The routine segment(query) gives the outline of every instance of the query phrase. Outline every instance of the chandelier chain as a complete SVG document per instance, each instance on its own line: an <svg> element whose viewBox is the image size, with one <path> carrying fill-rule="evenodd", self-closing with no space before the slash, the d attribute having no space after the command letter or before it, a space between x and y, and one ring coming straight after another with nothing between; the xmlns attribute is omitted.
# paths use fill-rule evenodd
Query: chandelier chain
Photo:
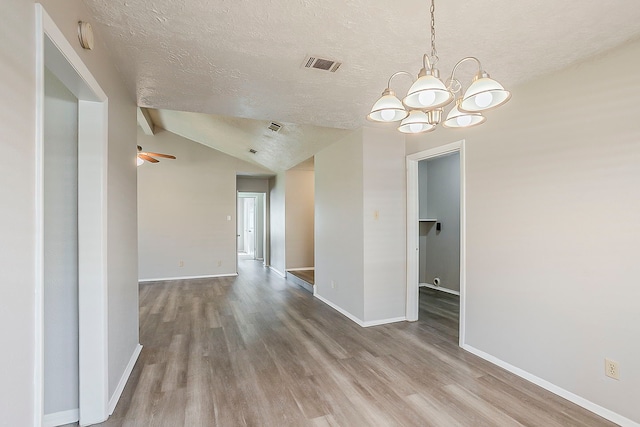
<svg viewBox="0 0 640 427"><path fill-rule="evenodd" d="M435 28L435 0L431 0L430 14L431 16L431 56L433 66L438 59L436 47L435 42L436 35Z"/></svg>

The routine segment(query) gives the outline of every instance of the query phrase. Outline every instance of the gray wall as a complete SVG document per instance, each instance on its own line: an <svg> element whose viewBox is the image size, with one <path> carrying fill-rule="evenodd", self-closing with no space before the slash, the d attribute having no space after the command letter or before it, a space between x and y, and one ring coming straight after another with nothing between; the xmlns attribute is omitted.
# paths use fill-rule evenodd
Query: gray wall
<svg viewBox="0 0 640 427"><path fill-rule="evenodd" d="M460 157L457 153L419 162L420 218L436 219L441 225L441 230L437 231L436 222L420 222L420 283L433 284L433 279L437 277L440 281L440 287L459 292L460 288L460 170L459 163Z"/></svg>
<svg viewBox="0 0 640 427"><path fill-rule="evenodd" d="M156 164L145 163L138 168L138 192L139 280L185 277L236 274L236 211L237 207L236 176L238 172L265 172L262 168L247 163L195 142L163 130L152 136L145 135L139 129L138 142L145 150L176 155L177 160L163 160Z"/></svg>
<svg viewBox="0 0 640 427"><path fill-rule="evenodd" d="M315 155L315 281L316 293L361 320L364 316L364 293L363 208L362 130L357 130ZM330 284L333 280L335 287Z"/></svg>
<svg viewBox="0 0 640 427"><path fill-rule="evenodd" d="M270 261L269 265L280 274L284 276L286 271L286 229L285 214L286 192L286 172L279 172L277 175L269 180L270 187L269 198L270 243L269 250Z"/></svg>
<svg viewBox="0 0 640 427"><path fill-rule="evenodd" d="M592 402L640 423L640 406L636 403L640 388L640 324L638 316L640 255L640 126L637 103L640 93L637 71L640 66L640 42L635 42L591 60L514 88L512 100L502 108L488 113L487 124L461 132L440 129L424 137L406 139L409 154L465 138L467 243L466 250L466 343L471 346ZM619 361L621 377L618 381L604 377L604 357Z"/></svg>
<svg viewBox="0 0 640 427"><path fill-rule="evenodd" d="M405 317L406 285L406 199L405 152L402 135L394 131L369 128L364 128L354 132L317 154L315 158L316 186L316 266L316 294L342 309L363 323L397 320ZM333 280L335 287L330 286Z"/></svg>
<svg viewBox="0 0 640 427"><path fill-rule="evenodd" d="M5 0L0 3L0 16L10 17L0 27L0 76L0 94L0 128L2 132L1 144L5 155L0 157L0 167L5 185L0 186L0 198L6 203L0 211L0 234L4 242L0 247L0 270L2 274L0 323L12 326L1 329L0 336L3 347L12 350L0 352L0 412L4 425L26 425L34 418L35 282L34 263L36 252L35 190L36 186L35 127L36 117L35 10L33 1ZM127 93L106 51L98 28L96 32L96 47L90 52L82 50L77 41L77 23L80 18L97 26L81 0L58 1L42 0L45 8L109 97L108 186L108 235L109 363L109 396L113 393L138 342L137 265L135 163L135 104L132 96Z"/></svg>
<svg viewBox="0 0 640 427"><path fill-rule="evenodd" d="M78 138L78 100L48 69L45 76L44 153L44 353L44 414L78 409L79 370L78 335Z"/></svg>

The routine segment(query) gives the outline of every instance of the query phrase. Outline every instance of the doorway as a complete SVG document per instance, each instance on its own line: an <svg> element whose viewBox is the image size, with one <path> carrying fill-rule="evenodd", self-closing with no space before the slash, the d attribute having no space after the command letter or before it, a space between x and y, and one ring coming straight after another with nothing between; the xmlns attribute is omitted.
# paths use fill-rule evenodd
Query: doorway
<svg viewBox="0 0 640 427"><path fill-rule="evenodd" d="M107 252L106 203L108 98L76 52L40 4L36 4L36 75L37 79L36 110L36 247L35 367L35 381L34 426L60 425L79 421L82 426L104 421L108 416L108 406L106 256ZM64 89L68 103L76 104L76 122L65 124L70 133L75 134L72 149L77 151L77 158L73 159L72 185L77 185L76 195L67 194L63 200L56 200L56 193L45 185L46 164L45 154L47 143L52 140L45 130L46 110L45 81L51 82L53 77L59 82L59 89ZM47 318L57 307L49 306L54 289L44 278L55 261L55 241L71 241L71 246L65 249L65 280L67 294L59 294L57 300L67 307L75 307L61 329L53 330ZM66 386L47 382L57 380L44 370L56 362L48 344L62 335L74 348L67 349L73 360L61 361L71 365L76 374L64 379ZM56 203L76 212L65 226L65 233L61 239L51 238L48 232L51 228ZM50 402L47 390L65 393L71 389L73 403L63 402L61 407L48 408L45 416L45 402ZM62 161L69 161L65 152Z"/></svg>
<svg viewBox="0 0 640 427"><path fill-rule="evenodd" d="M262 261L264 264L266 249L265 229L266 213L265 193L238 192L237 199L237 255L238 259L246 259Z"/></svg>
<svg viewBox="0 0 640 427"><path fill-rule="evenodd" d="M434 293L430 288L437 289L437 295L444 290L447 294L459 294L459 313L458 344L463 345L465 337L465 210L465 186L464 141L460 141L407 156L407 315L407 320L414 321L418 319L420 300L420 285L423 285L423 293ZM459 167L456 171L459 181L453 180L458 187L459 193L459 205L458 212L440 212L440 215L448 217L447 222L437 218L438 209L429 210L425 205L427 169L428 162L432 159L434 165L447 162L434 162L439 159L447 159L451 162L456 162ZM430 250L434 254L448 245L450 249L458 249L459 261L448 259L432 259L432 263L438 267L428 269L429 261L427 257ZM454 233L448 233L448 239L442 239L444 227L448 227L447 232L454 228ZM449 286L441 286L444 277ZM455 226L460 226L456 235ZM446 196L447 190L440 192ZM432 240L426 243L430 235ZM439 168L433 167L434 172Z"/></svg>

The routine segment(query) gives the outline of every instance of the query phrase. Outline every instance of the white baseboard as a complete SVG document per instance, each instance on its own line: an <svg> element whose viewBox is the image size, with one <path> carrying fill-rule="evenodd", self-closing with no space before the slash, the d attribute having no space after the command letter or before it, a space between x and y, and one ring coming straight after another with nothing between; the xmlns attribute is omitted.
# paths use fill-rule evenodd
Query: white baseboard
<svg viewBox="0 0 640 427"><path fill-rule="evenodd" d="M338 306L321 296L314 292L314 297L318 299L340 313L357 324L362 327L370 327L375 326L402 321L406 321L406 317L401 317L385 319L370 321L364 321L355 316Z"/></svg>
<svg viewBox="0 0 640 427"><path fill-rule="evenodd" d="M311 270L315 270L315 268L313 267L302 267L300 268L290 268L285 270L288 271L298 271Z"/></svg>
<svg viewBox="0 0 640 427"><path fill-rule="evenodd" d="M210 275L190 276L170 277L164 278L142 279L137 280L140 283L146 282L167 281L177 280L194 279L212 278L227 277L233 277L238 276L238 273L229 273L231 274Z"/></svg>
<svg viewBox="0 0 640 427"><path fill-rule="evenodd" d="M55 427L68 424L74 423L79 421L79 409L74 409L70 410L64 411L44 415L42 427Z"/></svg>
<svg viewBox="0 0 640 427"><path fill-rule="evenodd" d="M406 316L402 316L402 317L391 318L378 320L371 321L367 321L363 322L363 327L368 327L381 325L385 324L394 323L402 321L406 321Z"/></svg>
<svg viewBox="0 0 640 427"><path fill-rule="evenodd" d="M114 411L133 369L143 347L138 343L132 355L114 392L109 402L108 411L109 409L109 415L113 414Z"/></svg>
<svg viewBox="0 0 640 427"><path fill-rule="evenodd" d="M314 297L318 299L338 312L362 327L364 327L364 322L360 319L338 306L316 293L314 293Z"/></svg>
<svg viewBox="0 0 640 427"><path fill-rule="evenodd" d="M623 427L640 427L640 424L575 394L553 384L548 381L538 377L482 351L475 348L467 344L463 344L462 348L467 351L500 367L520 377L545 389L598 415Z"/></svg>
<svg viewBox="0 0 640 427"><path fill-rule="evenodd" d="M436 290L455 295L459 296L461 292L442 287L431 285L433 284L423 283L419 283L419 287L425 287Z"/></svg>
<svg viewBox="0 0 640 427"><path fill-rule="evenodd" d="M286 274L280 271L272 266L269 266L270 271L271 270L280 276L280 277L285 278L286 278Z"/></svg>

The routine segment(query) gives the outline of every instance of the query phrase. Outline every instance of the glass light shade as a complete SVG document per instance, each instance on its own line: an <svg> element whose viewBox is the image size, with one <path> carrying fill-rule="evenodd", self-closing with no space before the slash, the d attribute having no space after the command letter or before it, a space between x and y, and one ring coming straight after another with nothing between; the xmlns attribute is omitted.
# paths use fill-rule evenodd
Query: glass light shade
<svg viewBox="0 0 640 427"><path fill-rule="evenodd" d="M408 117L403 120L398 128L399 131L405 133L421 133L430 131L435 129L435 125L429 124L427 115L423 112L418 110L414 110L410 112Z"/></svg>
<svg viewBox="0 0 640 427"><path fill-rule="evenodd" d="M136 162L137 166L139 166L143 164L144 162L144 160L139 157L136 157Z"/></svg>
<svg viewBox="0 0 640 427"><path fill-rule="evenodd" d="M366 118L370 120L380 122L393 122L402 120L408 116L409 114L404 107L393 91L389 89L386 89L376 103L374 104L370 113Z"/></svg>
<svg viewBox="0 0 640 427"><path fill-rule="evenodd" d="M407 95L402 101L407 107L419 109L431 109L440 107L449 103L453 98L453 94L447 89L443 83L437 76L437 70L432 70L426 71L422 70L419 77L410 88Z"/></svg>
<svg viewBox="0 0 640 427"><path fill-rule="evenodd" d="M503 88L501 84L491 78L485 73L480 73L465 93L462 101L459 107L460 111L471 112L477 112L495 108L507 102L511 98L511 93Z"/></svg>
<svg viewBox="0 0 640 427"><path fill-rule="evenodd" d="M469 127L477 125L484 123L486 119L481 113L477 113L461 112L458 108L458 102L451 110L447 116L446 120L443 122L443 126L450 128L462 128Z"/></svg>

